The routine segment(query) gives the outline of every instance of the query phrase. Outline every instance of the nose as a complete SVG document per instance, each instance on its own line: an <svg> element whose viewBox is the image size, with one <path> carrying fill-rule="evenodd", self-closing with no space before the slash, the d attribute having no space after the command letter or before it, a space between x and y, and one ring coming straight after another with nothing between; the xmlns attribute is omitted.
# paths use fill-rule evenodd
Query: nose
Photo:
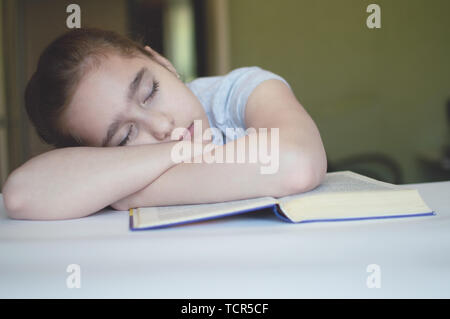
<svg viewBox="0 0 450 319"><path fill-rule="evenodd" d="M157 139L161 141L169 140L171 136L171 132L172 132L175 126L175 122L172 116L163 112L155 111L147 113L144 120L146 127L151 134Z"/></svg>

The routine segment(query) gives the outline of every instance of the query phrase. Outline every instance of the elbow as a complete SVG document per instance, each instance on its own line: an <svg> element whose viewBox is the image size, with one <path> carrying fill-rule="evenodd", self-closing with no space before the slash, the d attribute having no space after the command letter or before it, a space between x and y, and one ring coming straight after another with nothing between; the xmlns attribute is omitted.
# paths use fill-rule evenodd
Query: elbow
<svg viewBox="0 0 450 319"><path fill-rule="evenodd" d="M29 198L28 199L24 198L26 191L24 191L26 183L20 172L13 171L8 177L3 187L3 201L6 212L9 218L14 219L27 220L46 219L44 218L39 218L40 215L35 203L31 202Z"/></svg>
<svg viewBox="0 0 450 319"><path fill-rule="evenodd" d="M13 172L8 178L5 183L2 191L4 207L5 207L8 217L15 219L23 219L24 217L22 216L23 208L22 201L20 197L20 194L17 179Z"/></svg>
<svg viewBox="0 0 450 319"><path fill-rule="evenodd" d="M99 208L93 208L86 205L80 205L80 201L75 201L72 203L68 203L61 201L62 200L49 203L49 201L35 196L28 196L30 189L26 188L27 182L25 175L20 172L15 171L10 174L5 183L2 190L3 201L6 212L9 218L13 219L30 220L58 220L79 218L87 216L99 210ZM48 208L52 206L52 210Z"/></svg>
<svg viewBox="0 0 450 319"><path fill-rule="evenodd" d="M325 177L327 169L327 160L324 152L318 155L299 154L297 151L296 154L290 156L290 157L286 164L284 178L284 196L306 192L312 190L321 184Z"/></svg>
<svg viewBox="0 0 450 319"><path fill-rule="evenodd" d="M20 204L17 199L17 198L12 196L10 193L4 192L3 194L3 198L4 206L6 210L6 212L9 218L16 219L20 219Z"/></svg>

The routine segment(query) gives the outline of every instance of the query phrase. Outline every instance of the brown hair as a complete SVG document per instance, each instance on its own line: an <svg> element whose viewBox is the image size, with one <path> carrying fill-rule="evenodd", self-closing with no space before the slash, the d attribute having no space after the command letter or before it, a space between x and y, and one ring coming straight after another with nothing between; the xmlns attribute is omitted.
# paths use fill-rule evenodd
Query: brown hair
<svg viewBox="0 0 450 319"><path fill-rule="evenodd" d="M76 88L83 75L93 68L98 66L102 58L111 53L117 53L123 56L132 57L141 53L151 58L154 58L140 43L111 31L92 28L82 28L69 31L55 39L43 52L39 59L36 71L28 82L25 92L25 105L27 113L39 136L44 142L57 148L79 146L84 146L81 140L65 132L61 125L61 116L63 112L70 103Z"/></svg>

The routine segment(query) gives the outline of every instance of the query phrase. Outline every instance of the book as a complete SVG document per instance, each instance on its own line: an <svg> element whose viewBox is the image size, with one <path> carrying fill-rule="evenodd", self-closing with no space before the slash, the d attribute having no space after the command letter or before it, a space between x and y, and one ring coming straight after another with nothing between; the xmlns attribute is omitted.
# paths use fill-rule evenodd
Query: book
<svg viewBox="0 0 450 319"><path fill-rule="evenodd" d="M145 230L171 226L217 218L238 214L253 212L270 207L276 216L283 221L293 223L328 222L389 218L429 216L435 215L434 211L428 207L417 190L412 188L407 188L373 179L350 171L328 172L322 183L312 190L305 192L277 198L273 197L263 197L214 203L130 208L129 213L129 224L131 230Z"/></svg>

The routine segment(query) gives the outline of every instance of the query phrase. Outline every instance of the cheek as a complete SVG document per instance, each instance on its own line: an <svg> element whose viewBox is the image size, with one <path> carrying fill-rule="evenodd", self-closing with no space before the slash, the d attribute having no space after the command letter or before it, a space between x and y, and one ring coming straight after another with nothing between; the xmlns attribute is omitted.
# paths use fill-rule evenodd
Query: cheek
<svg viewBox="0 0 450 319"><path fill-rule="evenodd" d="M203 107L198 99L191 91L186 91L188 92L183 92L183 93L179 98L179 107L183 113L187 116L195 116L197 117L201 115L204 111Z"/></svg>
<svg viewBox="0 0 450 319"><path fill-rule="evenodd" d="M70 131L82 138L88 145L96 145L100 146L99 144L103 139L106 134L106 130L101 130L101 124L100 124L92 118L85 118L82 122Z"/></svg>
<svg viewBox="0 0 450 319"><path fill-rule="evenodd" d="M135 145L144 145L160 143L159 141L155 139L155 137L146 130L145 129L141 129L138 133L137 131L137 137L133 140L132 144Z"/></svg>

